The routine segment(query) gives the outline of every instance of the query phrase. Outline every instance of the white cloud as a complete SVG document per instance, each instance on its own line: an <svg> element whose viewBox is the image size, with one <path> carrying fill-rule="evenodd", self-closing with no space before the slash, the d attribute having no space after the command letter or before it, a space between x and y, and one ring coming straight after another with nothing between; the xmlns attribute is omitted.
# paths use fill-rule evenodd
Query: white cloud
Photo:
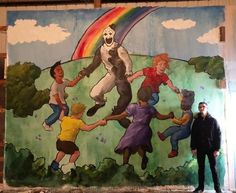
<svg viewBox="0 0 236 193"><path fill-rule="evenodd" d="M203 43L215 44L219 43L219 27L218 27L211 29L211 30L199 37L197 39L198 42Z"/></svg>
<svg viewBox="0 0 236 193"><path fill-rule="evenodd" d="M188 29L194 27L196 24L196 22L192 20L188 19L187 20L179 19L171 20L173 19L165 21L163 21L162 24L165 28L169 29L182 30Z"/></svg>
<svg viewBox="0 0 236 193"><path fill-rule="evenodd" d="M43 26L37 25L37 21L35 20L28 20L20 19L15 21L15 25L13 26L9 26L7 31L8 35L8 43L13 44L13 45L19 43L30 43L36 41L40 41L45 42L48 44L55 44L60 42L66 39L70 34L67 30L58 26L58 24L50 24L47 26Z"/></svg>

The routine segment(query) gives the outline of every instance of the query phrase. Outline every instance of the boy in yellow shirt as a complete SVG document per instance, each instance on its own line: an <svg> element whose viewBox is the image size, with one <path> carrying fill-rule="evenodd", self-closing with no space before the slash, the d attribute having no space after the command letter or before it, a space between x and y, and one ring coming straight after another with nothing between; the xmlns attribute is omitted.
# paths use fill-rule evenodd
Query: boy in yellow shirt
<svg viewBox="0 0 236 193"><path fill-rule="evenodd" d="M77 103L72 105L71 110L71 115L69 116L64 116L61 121L61 129L56 143L56 147L58 151L55 160L53 160L51 164L51 168L55 171L59 169L59 164L66 154L70 154L71 155L68 163L63 165L62 164L61 170L65 173L69 172L72 168L75 168L75 163L79 156L80 156L80 152L78 147L75 143L75 141L80 130L85 131L90 131L94 129L98 126L102 126L106 125L106 120L100 120L92 124L86 124L81 118L86 108L85 104Z"/></svg>

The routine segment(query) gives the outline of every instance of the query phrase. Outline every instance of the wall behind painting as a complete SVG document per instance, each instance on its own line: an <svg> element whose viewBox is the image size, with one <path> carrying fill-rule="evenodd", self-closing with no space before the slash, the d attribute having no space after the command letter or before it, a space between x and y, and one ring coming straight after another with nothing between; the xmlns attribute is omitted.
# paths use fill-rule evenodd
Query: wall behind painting
<svg viewBox="0 0 236 193"><path fill-rule="evenodd" d="M234 101L233 95L236 91L235 87L236 83L236 57L234 53L236 52L235 46L234 42L236 42L236 29L235 25L236 15L236 2L232 0L226 2L223 0L221 1L215 1L214 5L226 5L226 23L225 21L226 29L226 42L223 47L222 50L225 59L227 84L228 86L227 94L230 94L230 97L227 97L227 104L231 104L230 100ZM232 170L235 166L235 160L234 156L229 158L230 163L229 168L232 168L229 171L229 187L235 188L235 174L234 169ZM0 25L6 25L6 10L13 10L17 8L4 8L0 7ZM1 40L0 53L7 51L4 45L6 41L5 42L6 35L0 35ZM231 129L227 134L229 141L227 145L230 147L235 147L234 143L235 144L234 140L229 137L233 134L233 129ZM232 125L233 119L230 112L226 115L227 125ZM186 6L182 3L166 3L163 5L174 6ZM19 8L23 10L26 9L30 10L39 9L45 9L45 7L35 8L37 7L28 7L24 8ZM227 153L230 155L235 155L235 149L231 148L228 148L229 152ZM70 6L62 7L52 7L47 9L60 9L70 8ZM188 6L196 6L195 3L197 2L188 2L187 5ZM207 1L201 5L205 5L209 5L209 1ZM227 106L226 105L226 109L232 109L231 105ZM92 8L92 4L88 7ZM198 2L197 7L200 5ZM72 6L74 8L77 6ZM81 6L76 7L78 8Z"/></svg>

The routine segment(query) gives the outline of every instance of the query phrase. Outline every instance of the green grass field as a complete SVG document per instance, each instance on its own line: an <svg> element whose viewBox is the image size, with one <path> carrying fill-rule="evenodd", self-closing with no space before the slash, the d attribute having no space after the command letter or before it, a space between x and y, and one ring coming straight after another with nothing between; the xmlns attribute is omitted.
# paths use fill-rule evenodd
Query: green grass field
<svg viewBox="0 0 236 193"><path fill-rule="evenodd" d="M18 148L29 148L36 157L45 157L48 164L53 160L57 151L55 144L60 129L58 121L54 126L54 131L50 132L44 131L42 124L45 118L49 116L52 111L49 105L44 105L42 108L34 112L33 116L29 116L25 118L14 118L12 111L7 111L6 124L6 143L12 143ZM216 86L216 80L210 79L207 73L195 73L194 66L190 66L187 62L179 60L173 60L170 64L170 69L166 72L175 85L181 89L187 89L195 91L195 102L192 108L193 112L197 112L197 106L200 101L207 101L209 104L209 111L218 119L220 123L223 123L224 109L224 92ZM77 162L77 165L92 164L96 165L106 157L114 158L117 162L122 165L122 156L114 153L114 149L125 131L116 121L111 121L104 127L100 127L90 132L80 132L76 142L81 150L81 155ZM149 159L147 170L151 173L159 166L167 169L171 167L176 167L183 164L192 158L189 146L189 138L179 142L179 156L171 159L166 157L171 148L169 140L160 141L156 134L157 131L162 131L172 124L170 120L161 121L156 119L151 121L151 126L153 133L152 141L154 152L148 155ZM83 102L88 108L94 105L94 101L89 96L90 90L93 86L106 72L102 64L89 78L86 77L82 80L73 88L67 88L68 97L67 100L69 106L75 102ZM171 91L168 87L161 86L160 91L160 100L156 107L158 111L164 114L173 111L178 118L181 114L180 103L176 94ZM111 92L106 95L107 101L106 106L99 110L95 116L91 117L83 116L84 122L91 123L102 118L109 114L113 106L116 105L118 95L115 87ZM82 68L87 66L91 62L91 58L63 63L63 68L65 72L65 77L72 80ZM143 56L131 56L133 63L133 72L151 65L151 57ZM35 84L39 90L48 89L53 81L49 74L49 69L45 69ZM138 155L133 155L129 161L134 166L137 173L144 174L140 167L141 160ZM136 93L143 79L139 78L132 83L132 87L133 97L132 102L136 102ZM68 157L64 158L65 163Z"/></svg>

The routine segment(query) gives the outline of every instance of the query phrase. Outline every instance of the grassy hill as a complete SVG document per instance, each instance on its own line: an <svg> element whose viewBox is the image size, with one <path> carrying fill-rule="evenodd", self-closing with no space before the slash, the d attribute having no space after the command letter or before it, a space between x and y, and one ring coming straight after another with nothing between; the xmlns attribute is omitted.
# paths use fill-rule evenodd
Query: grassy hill
<svg viewBox="0 0 236 193"><path fill-rule="evenodd" d="M42 108L34 112L33 116L29 116L25 118L18 118L14 117L12 111L7 111L6 126L6 143L12 143L18 148L29 148L36 157L45 157L48 164L54 159L56 152L56 147L55 142L60 129L58 122L53 125L55 131L49 132L44 131L42 124L45 118L51 114L52 110L48 105L44 105ZM204 73L196 73L193 66L184 61L178 60L173 60L170 64L170 69L166 72L175 85L181 89L187 89L195 91L195 102L192 110L196 113L198 102L205 100L209 103L209 110L222 124L224 113L224 98L223 91L216 87L216 80L210 79L208 74ZM100 127L90 132L80 132L76 142L80 148L81 154L76 164L80 166L87 164L91 164L98 165L104 158L109 157L115 159L119 165L122 163L122 156L114 153L114 150L125 130L115 121L109 123L104 127ZM151 173L158 167L162 167L166 169L179 166L192 159L189 146L189 138L181 141L179 144L179 156L171 159L167 158L167 154L171 149L170 143L168 139L163 142L157 138L156 131L162 131L172 124L170 120L160 121L156 119L151 122L153 134L152 142L153 146L153 153L148 154L149 160L147 170ZM76 87L66 89L68 96L67 101L69 106L75 102L83 102L88 108L94 105L94 101L89 96L89 92L93 86L106 72L102 64L89 78L85 77ZM161 86L160 91L160 100L156 107L158 111L165 114L172 110L178 118L181 114L180 105L177 95L165 86ZM91 117L83 116L84 122L91 123L108 115L116 104L118 96L115 87L111 92L106 95L107 102L106 106L99 110L95 116ZM91 62L91 58L87 58L81 60L68 62L63 64L63 68L65 72L65 77L72 80L82 68L87 66ZM131 56L133 63L133 72L146 67L151 66L151 57L147 56ZM45 69L36 82L36 86L39 90L49 88L53 80L49 74L49 69ZM137 155L133 155L130 160L130 164L134 165L134 169L141 175L145 172L140 169L141 158ZM132 88L133 96L132 103L137 101L136 93L141 84L143 78L139 78L132 83ZM68 157L63 160L66 162Z"/></svg>

